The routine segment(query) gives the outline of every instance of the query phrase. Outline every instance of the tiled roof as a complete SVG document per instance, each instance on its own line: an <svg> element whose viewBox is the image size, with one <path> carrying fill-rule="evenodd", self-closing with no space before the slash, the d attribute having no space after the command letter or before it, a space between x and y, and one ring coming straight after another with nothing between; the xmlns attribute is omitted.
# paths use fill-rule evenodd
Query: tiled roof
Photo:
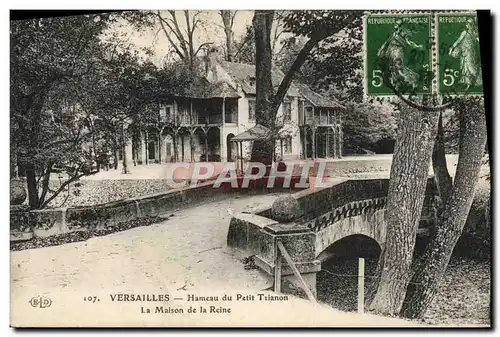
<svg viewBox="0 0 500 337"><path fill-rule="evenodd" d="M243 91L247 94L256 94L255 75L256 70L254 65L234 62L220 61L219 63L237 83L241 85ZM272 75L272 83L276 90L278 87L285 75L284 75L282 71L275 67L273 67L271 77ZM292 84L288 91L288 95L293 96L299 96L299 93L296 87Z"/></svg>
<svg viewBox="0 0 500 337"><path fill-rule="evenodd" d="M325 97L311 90L307 85L300 83L294 83L298 88L301 95L304 98L312 104L317 107L336 108L340 108L345 109L345 107L339 103L331 99Z"/></svg>
<svg viewBox="0 0 500 337"><path fill-rule="evenodd" d="M271 137L271 130L263 125L257 124L255 126L239 134L231 139L231 141L248 141L261 140L270 139ZM287 136L281 137L283 136L278 135L278 138L287 138Z"/></svg>
<svg viewBox="0 0 500 337"><path fill-rule="evenodd" d="M256 94L255 77L255 66L249 64L221 61L219 63L236 82L241 85L243 91L247 94ZM290 86L288 93L289 96L302 97L315 106L319 107L336 108L345 108L344 106L313 91L305 84L294 81ZM282 80L285 76L282 71L275 67L272 67L272 81L273 85L276 90Z"/></svg>
<svg viewBox="0 0 500 337"><path fill-rule="evenodd" d="M208 80L202 77L198 77L191 85L187 90L186 96L194 98L208 98L231 97L239 97L238 92L229 85L227 83L217 84L210 83Z"/></svg>
<svg viewBox="0 0 500 337"><path fill-rule="evenodd" d="M253 127L239 134L231 139L231 141L249 141L258 140L269 139L271 133L270 129L259 124L258 124Z"/></svg>

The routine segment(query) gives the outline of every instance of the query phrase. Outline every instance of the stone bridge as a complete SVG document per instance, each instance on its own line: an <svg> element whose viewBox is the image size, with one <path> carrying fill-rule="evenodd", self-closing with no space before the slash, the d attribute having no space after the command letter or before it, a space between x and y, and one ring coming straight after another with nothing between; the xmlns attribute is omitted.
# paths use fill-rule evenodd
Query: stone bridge
<svg viewBox="0 0 500 337"><path fill-rule="evenodd" d="M227 240L228 246L246 251L253 256L257 266L272 277L275 269L274 263L277 252L276 242L278 238L288 252L310 289L315 293L316 287L316 273L321 270L321 262L328 258L328 248L343 238L354 235L363 235L375 240L382 250L385 244L386 230L385 214L389 179L362 179L360 180L348 180L323 189L305 190L292 194L299 207L294 216L288 218L280 216L276 209L277 205L250 213L237 214L231 220ZM435 189L433 179L429 179L422 214L420 227L425 228L433 222L433 197ZM282 266L283 283L282 288L285 292L291 284L298 287L298 282L289 266L285 262Z"/></svg>

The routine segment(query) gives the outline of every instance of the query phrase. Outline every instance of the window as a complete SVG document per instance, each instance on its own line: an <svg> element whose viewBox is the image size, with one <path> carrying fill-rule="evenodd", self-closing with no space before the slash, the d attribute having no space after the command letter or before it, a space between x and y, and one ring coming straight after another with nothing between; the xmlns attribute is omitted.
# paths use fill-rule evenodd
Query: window
<svg viewBox="0 0 500 337"><path fill-rule="evenodd" d="M335 111L336 110L329 110L329 124L336 124Z"/></svg>
<svg viewBox="0 0 500 337"><path fill-rule="evenodd" d="M283 112L284 122L291 121L291 112L292 108L291 106L291 102L284 102L283 105Z"/></svg>
<svg viewBox="0 0 500 337"><path fill-rule="evenodd" d="M311 107L306 107L306 122L309 123L313 122L313 108Z"/></svg>
<svg viewBox="0 0 500 337"><path fill-rule="evenodd" d="M170 116L171 112L171 106L161 106L160 109L160 119L163 120L167 119Z"/></svg>
<svg viewBox="0 0 500 337"><path fill-rule="evenodd" d="M284 153L290 154L292 151L292 138L290 137L288 137L284 139L283 140Z"/></svg>
<svg viewBox="0 0 500 337"><path fill-rule="evenodd" d="M154 141L150 141L148 145L148 158L149 160L153 160L156 159L156 145Z"/></svg>
<svg viewBox="0 0 500 337"><path fill-rule="evenodd" d="M302 123L304 123L304 103L301 99L300 101L299 99L298 106L299 122Z"/></svg>
<svg viewBox="0 0 500 337"><path fill-rule="evenodd" d="M170 143L166 143L166 155L167 157L171 157L172 155L172 144Z"/></svg>
<svg viewBox="0 0 500 337"><path fill-rule="evenodd" d="M256 104L255 99L248 99L248 120L251 121L255 121L255 106Z"/></svg>

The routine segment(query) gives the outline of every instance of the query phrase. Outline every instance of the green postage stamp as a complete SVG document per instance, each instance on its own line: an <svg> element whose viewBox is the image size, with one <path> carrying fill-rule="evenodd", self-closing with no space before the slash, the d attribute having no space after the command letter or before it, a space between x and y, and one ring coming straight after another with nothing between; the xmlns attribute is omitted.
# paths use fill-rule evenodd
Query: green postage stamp
<svg viewBox="0 0 500 337"><path fill-rule="evenodd" d="M438 72L437 76L438 80L438 92L442 94L482 94L483 90L482 83L481 63L478 30L477 27L477 14L437 14L437 39L438 49L437 58Z"/></svg>
<svg viewBox="0 0 500 337"><path fill-rule="evenodd" d="M422 94L431 93L431 83L432 79L430 75L431 69L431 45L430 41L431 31L431 16L426 14L375 14L365 16L365 86L368 95L394 95L396 91L402 94Z"/></svg>
<svg viewBox="0 0 500 337"><path fill-rule="evenodd" d="M398 14L394 13L370 14L365 15L364 27L365 59L365 91L368 96L414 95L435 93L445 95L483 94L479 39L477 25L477 17L476 13L455 12L453 13L412 13Z"/></svg>

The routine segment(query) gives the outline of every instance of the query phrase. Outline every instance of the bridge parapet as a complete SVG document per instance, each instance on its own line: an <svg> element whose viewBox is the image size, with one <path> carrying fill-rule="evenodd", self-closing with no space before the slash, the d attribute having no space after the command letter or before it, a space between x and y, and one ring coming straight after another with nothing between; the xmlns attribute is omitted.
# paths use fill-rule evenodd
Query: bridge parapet
<svg viewBox="0 0 500 337"><path fill-rule="evenodd" d="M260 210L251 216L246 215L242 216L236 215L231 221L228 236L228 246L245 249L253 255L257 266L270 275L274 275L275 267L275 260L277 252L276 242L278 238L289 253L294 262L314 294L316 274L321 268L320 262L322 254L330 245L347 236L356 234L371 237L383 247L385 240L385 213L389 179L361 179L359 180L348 180L327 188L298 191L291 196L296 200L298 209L294 214L293 220L285 223L274 216L272 207ZM431 177L428 182L422 217L425 221L432 219L434 194L434 182ZM284 267L282 271L284 276L293 284L297 283L289 267Z"/></svg>
<svg viewBox="0 0 500 337"><path fill-rule="evenodd" d="M313 220L307 221L304 225L311 229L314 232L318 232L335 223L347 218L377 211L386 207L387 197L379 197L375 198L351 202L326 213L318 217Z"/></svg>

